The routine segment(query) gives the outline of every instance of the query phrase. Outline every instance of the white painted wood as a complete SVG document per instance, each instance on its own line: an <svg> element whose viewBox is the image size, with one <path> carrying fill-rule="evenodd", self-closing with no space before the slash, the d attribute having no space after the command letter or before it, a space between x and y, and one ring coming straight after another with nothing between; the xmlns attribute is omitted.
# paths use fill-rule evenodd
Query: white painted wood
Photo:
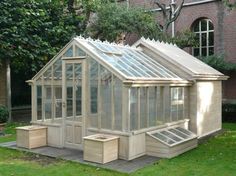
<svg viewBox="0 0 236 176"><path fill-rule="evenodd" d="M83 142L82 138L85 134L85 119L84 117L86 113L85 86L86 86L84 81L86 78L86 74L85 72L86 66L84 61L79 59L75 60L74 59L72 60L68 59L62 61L63 74L62 78L63 86L63 115L63 122L64 132L63 136L64 146L70 148L81 149L82 151L83 147ZM67 105L66 104L67 100L66 91L67 87L66 82L66 64L72 64L73 68L73 80L75 80L74 64L81 64L82 72L82 77L81 96L82 96L81 103L82 107L81 112L82 110L82 115L80 116L76 116L76 104L75 83L73 83L73 106L72 110L73 116L71 117L67 117L66 110Z"/></svg>
<svg viewBox="0 0 236 176"><path fill-rule="evenodd" d="M47 127L39 126L26 126L22 127L18 127L16 128L17 134L17 146L20 147L27 148L29 149L36 148L44 146L48 145L47 144Z"/></svg>
<svg viewBox="0 0 236 176"><path fill-rule="evenodd" d="M84 160L100 163L104 164L105 163L118 159L118 141L119 137L102 134L97 134L85 137L84 138Z"/></svg>

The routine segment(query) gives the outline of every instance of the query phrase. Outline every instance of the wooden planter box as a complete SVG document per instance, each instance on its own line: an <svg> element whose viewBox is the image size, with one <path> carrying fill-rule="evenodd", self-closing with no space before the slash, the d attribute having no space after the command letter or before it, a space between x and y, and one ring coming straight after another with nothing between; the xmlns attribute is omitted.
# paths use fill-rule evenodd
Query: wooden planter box
<svg viewBox="0 0 236 176"><path fill-rule="evenodd" d="M34 148L45 146L47 145L47 127L41 126L26 126L22 127L18 127L16 128L17 136L17 146L20 147L31 149Z"/></svg>
<svg viewBox="0 0 236 176"><path fill-rule="evenodd" d="M118 138L120 137L115 136L100 134L97 134L85 137L84 138L84 160L85 160L98 163L102 163L102 164L118 159Z"/></svg>

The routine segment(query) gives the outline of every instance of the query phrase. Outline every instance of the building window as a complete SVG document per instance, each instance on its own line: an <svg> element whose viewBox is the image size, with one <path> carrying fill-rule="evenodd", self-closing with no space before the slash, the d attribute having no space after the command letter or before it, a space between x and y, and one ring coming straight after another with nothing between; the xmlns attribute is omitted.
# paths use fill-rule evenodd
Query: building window
<svg viewBox="0 0 236 176"><path fill-rule="evenodd" d="M195 22L193 26L193 32L196 33L197 40L198 44L198 47L193 48L193 55L196 56L206 56L213 55L214 53L214 27L212 21L208 19L200 19Z"/></svg>

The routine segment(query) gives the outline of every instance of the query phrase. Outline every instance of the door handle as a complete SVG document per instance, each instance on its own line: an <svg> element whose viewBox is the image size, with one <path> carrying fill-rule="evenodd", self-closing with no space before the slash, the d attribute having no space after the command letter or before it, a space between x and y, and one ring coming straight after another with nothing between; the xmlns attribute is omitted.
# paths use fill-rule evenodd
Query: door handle
<svg viewBox="0 0 236 176"><path fill-rule="evenodd" d="M65 108L66 107L66 103L64 102L62 102L62 107Z"/></svg>

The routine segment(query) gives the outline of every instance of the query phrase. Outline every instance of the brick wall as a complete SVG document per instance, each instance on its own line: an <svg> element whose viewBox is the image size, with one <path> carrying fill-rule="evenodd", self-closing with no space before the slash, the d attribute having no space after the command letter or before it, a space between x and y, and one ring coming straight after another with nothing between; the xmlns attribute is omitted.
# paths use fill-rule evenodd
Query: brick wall
<svg viewBox="0 0 236 176"><path fill-rule="evenodd" d="M6 105L7 103L7 96L6 81L6 67L5 63L2 63L0 67L0 104L2 105Z"/></svg>
<svg viewBox="0 0 236 176"><path fill-rule="evenodd" d="M175 32L182 31L187 29L191 29L193 23L200 18L209 18L212 22L214 26L214 52L217 54L225 54L225 60L236 63L236 10L230 11L226 9L221 1L213 1L215 2L210 2L202 4L188 6L184 6L180 15L175 23ZM229 73L230 79L223 82L223 99L236 99L236 72L232 73ZM138 6L139 5L148 9L153 8L157 8L157 6L153 5L153 1L140 0L134 1L134 0L129 2L134 3ZM161 22L161 16L157 10L156 15L158 22ZM185 3L194 2L198 2L201 0L186 0ZM191 53L191 48L185 49ZM168 1L162 0L162 2L170 2ZM177 0L177 3L181 2Z"/></svg>

